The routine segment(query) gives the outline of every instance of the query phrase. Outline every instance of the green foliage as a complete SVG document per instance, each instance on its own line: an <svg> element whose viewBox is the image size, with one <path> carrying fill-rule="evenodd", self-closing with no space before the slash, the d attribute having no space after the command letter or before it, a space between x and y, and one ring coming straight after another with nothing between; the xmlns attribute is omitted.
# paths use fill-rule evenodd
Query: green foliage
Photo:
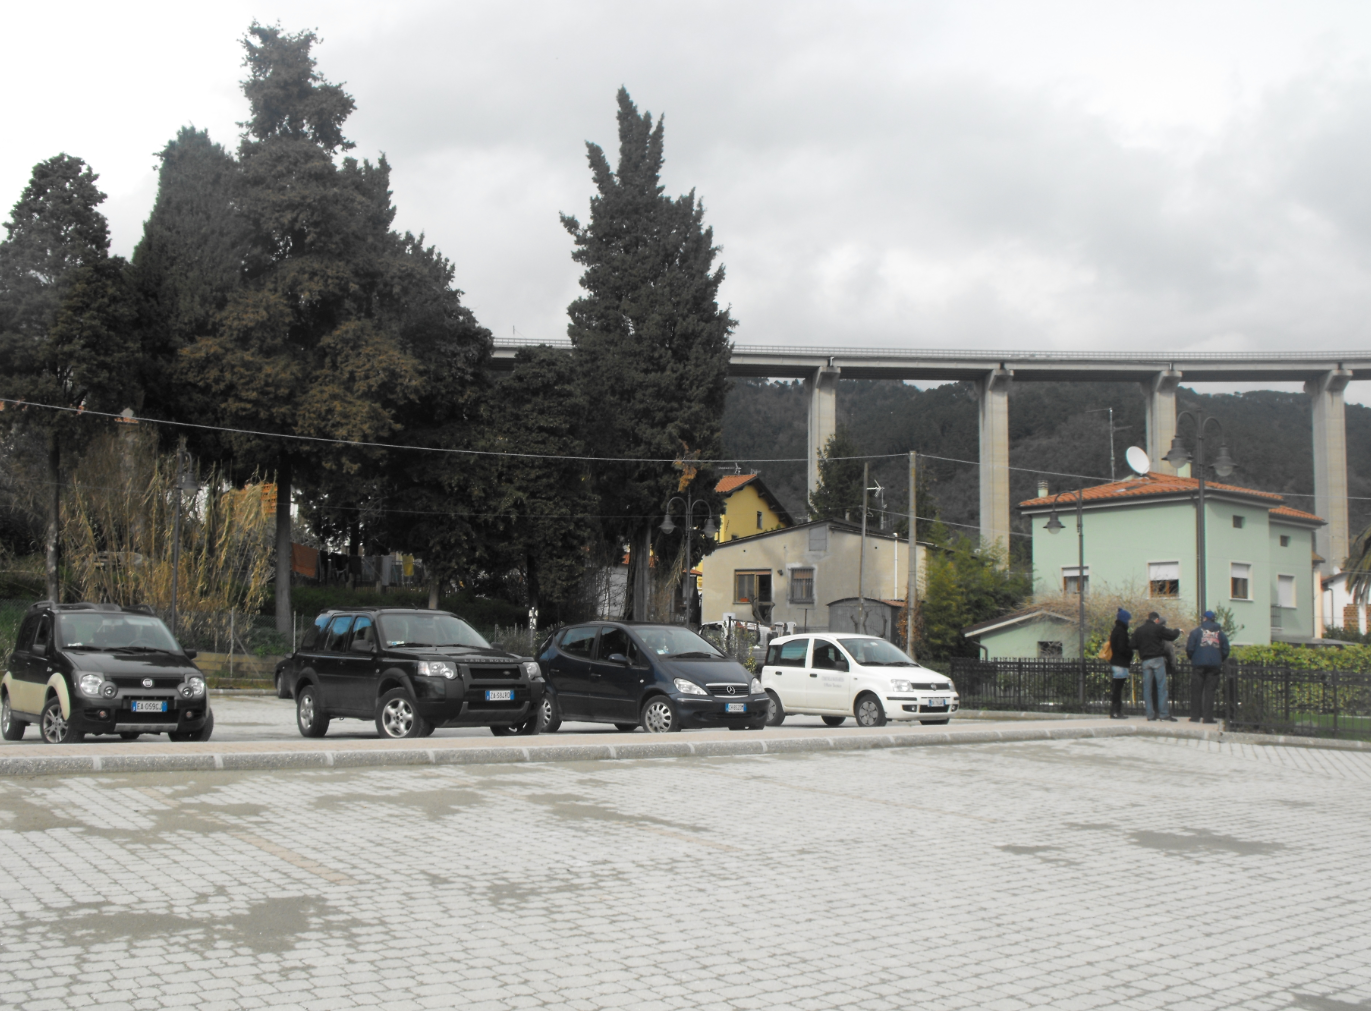
<svg viewBox="0 0 1371 1011"><path fill-rule="evenodd" d="M825 446L819 463L820 485L811 496L808 510L810 519L840 520L861 524L863 493L862 492L864 467L860 449L847 428L843 427L838 429Z"/></svg>
<svg viewBox="0 0 1371 1011"><path fill-rule="evenodd" d="M724 270L713 265L717 252L711 230L703 225L703 207L693 192L675 199L665 196L659 179L663 160L663 125L649 114L639 114L625 89L618 91L619 159L613 170L599 145L586 143L594 188L587 225L565 214L561 221L575 241L574 260L585 268L580 282L585 294L568 306L575 375L586 402L596 407L585 438L591 456L657 459L719 455L733 319L716 301ZM605 519L601 530L607 543L639 542L679 483L680 474L667 463L626 463L597 468L591 481ZM695 487L710 487L707 476Z"/></svg>
<svg viewBox="0 0 1371 1011"><path fill-rule="evenodd" d="M33 602L29 600L10 600L0 599L0 665L6 664L10 652L14 646L19 626L28 607Z"/></svg>
<svg viewBox="0 0 1371 1011"><path fill-rule="evenodd" d="M310 618L327 609L357 607L427 607L428 595L426 590L390 588L385 593L361 589L351 590L341 586L298 586L292 588L292 605L296 613ZM526 616L520 607L507 601L479 596L466 591L455 594L442 595L439 602L440 609L452 611L477 627L524 624ZM274 614L274 600L269 598L262 608L263 614Z"/></svg>
<svg viewBox="0 0 1371 1011"><path fill-rule="evenodd" d="M1360 644L1350 644L1339 647L1314 647L1283 643L1272 643L1268 645L1235 646L1230 657L1241 663L1262 664L1312 670L1329 670L1352 671L1364 673L1371 672L1371 646Z"/></svg>
<svg viewBox="0 0 1371 1011"><path fill-rule="evenodd" d="M926 581L918 616L918 656L928 655L935 659L977 655L977 645L962 635L963 628L1018 607L1031 591L1031 575L1002 567L1003 552L995 548L981 548L973 538L952 536L927 554Z"/></svg>
<svg viewBox="0 0 1371 1011"><path fill-rule="evenodd" d="M1231 607L1221 606L1211 608L1215 615L1215 619L1231 642L1246 626L1239 623L1234 612Z"/></svg>

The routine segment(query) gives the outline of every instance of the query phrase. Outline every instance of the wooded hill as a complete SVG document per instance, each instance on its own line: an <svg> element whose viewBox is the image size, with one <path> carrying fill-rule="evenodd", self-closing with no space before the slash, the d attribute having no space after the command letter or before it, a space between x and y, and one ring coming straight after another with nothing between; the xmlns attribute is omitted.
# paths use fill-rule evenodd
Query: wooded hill
<svg viewBox="0 0 1371 1011"><path fill-rule="evenodd" d="M838 420L863 454L871 454L873 473L886 490L886 507L896 514L907 510L906 452L919 450L932 502L919 507L921 517L936 514L955 531L972 532L978 528L978 411L969 384L955 383L923 390L896 381L840 380L837 398ZM1079 480L1047 472L1086 475L1086 485L1110 480L1109 407L1114 408L1114 471L1119 479L1130 473L1123 458L1126 447L1144 443L1144 402L1136 383L1017 383L1010 388L1009 430L1011 474L1011 502L1034 497L1040 477L1055 491L1076 488ZM1257 391L1233 395L1200 393L1183 386L1178 392L1178 409L1199 409L1220 419L1237 469L1228 482L1283 494L1291 506L1314 512L1310 400L1301 393ZM752 462L778 458L803 458L806 453L806 406L802 383L735 379L727 400L723 423L723 445L744 470L757 470L796 518L806 515L804 464ZM1371 408L1349 404L1346 409L1351 527L1354 535L1371 522ZM1026 537L1014 537L1013 555L1026 559ZM1014 532L1025 535L1027 526L1015 509L1011 521ZM1187 422L1181 431L1189 440L1191 431Z"/></svg>

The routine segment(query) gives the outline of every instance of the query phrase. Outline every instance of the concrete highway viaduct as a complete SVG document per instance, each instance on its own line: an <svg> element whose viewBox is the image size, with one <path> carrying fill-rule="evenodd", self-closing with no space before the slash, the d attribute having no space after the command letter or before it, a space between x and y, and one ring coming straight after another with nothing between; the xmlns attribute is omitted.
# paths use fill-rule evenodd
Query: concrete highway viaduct
<svg viewBox="0 0 1371 1011"><path fill-rule="evenodd" d="M1371 351L1262 354L1197 352L1123 353L945 350L921 350L734 345L730 368L733 377L802 379L808 396L808 487L812 493L818 482L818 459L836 427L836 393L839 378L909 380L931 383L970 381L979 403L980 533L987 542L1008 543L1010 524L1008 394L1011 381L1136 382L1146 405L1146 448L1156 470L1172 472L1162 459L1176 431L1176 389L1179 383L1256 383L1301 382L1311 401L1316 513L1329 522L1317 535L1317 549L1330 568L1341 565L1349 546L1344 391L1349 381L1371 379ZM510 366L518 349L544 342L509 338L495 342L495 367Z"/></svg>

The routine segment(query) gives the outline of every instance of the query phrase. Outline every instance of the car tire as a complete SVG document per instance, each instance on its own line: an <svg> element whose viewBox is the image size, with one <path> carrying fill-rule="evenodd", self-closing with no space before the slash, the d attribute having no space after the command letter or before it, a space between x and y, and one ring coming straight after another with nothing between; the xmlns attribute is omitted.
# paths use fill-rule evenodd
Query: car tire
<svg viewBox="0 0 1371 1011"><path fill-rule="evenodd" d="M55 744L75 743L84 739L84 734L76 731L70 721L62 716L60 702L57 696L52 696L43 708L40 720L40 734L46 743Z"/></svg>
<svg viewBox="0 0 1371 1011"><path fill-rule="evenodd" d="M858 696L854 705L854 713L858 726L865 727L883 727L887 721L886 715L880 700L873 693L867 692ZM829 718L825 717L826 723Z"/></svg>
<svg viewBox="0 0 1371 1011"><path fill-rule="evenodd" d="M429 721L425 721L424 727L422 731L418 736L423 737L428 737L433 734L436 728L435 724Z"/></svg>
<svg viewBox="0 0 1371 1011"><path fill-rule="evenodd" d="M291 693L287 688L284 673L277 673L275 682L277 697L281 699L287 699L291 697Z"/></svg>
<svg viewBox="0 0 1371 1011"><path fill-rule="evenodd" d="M494 725L489 728L492 734L497 737L510 736L514 735L516 729L512 726L504 725Z"/></svg>
<svg viewBox="0 0 1371 1011"><path fill-rule="evenodd" d="M657 695L649 699L644 705L641 711L640 722L646 732L653 733L662 733L677 732L681 729L679 712L674 702L666 695Z"/></svg>
<svg viewBox="0 0 1371 1011"><path fill-rule="evenodd" d="M168 734L169 740L181 742L200 742L210 740L215 722L212 710L207 714L204 725L199 730L183 732L172 732Z"/></svg>
<svg viewBox="0 0 1371 1011"><path fill-rule="evenodd" d="M842 725L845 723L846 717L842 716L826 716L821 717L822 721L828 726L833 727L837 727Z"/></svg>
<svg viewBox="0 0 1371 1011"><path fill-rule="evenodd" d="M407 690L403 688L395 688L383 695L377 704L375 719L378 735L387 739L398 739L417 738L423 736L427 721L417 713L414 701Z"/></svg>
<svg viewBox="0 0 1371 1011"><path fill-rule="evenodd" d="M4 740L15 741L22 739L28 726L27 722L16 719L11 709L7 692L0 703L0 735Z"/></svg>
<svg viewBox="0 0 1371 1011"><path fill-rule="evenodd" d="M767 690L769 704L765 724L769 726L779 726L783 724L786 715L782 702L774 691Z"/></svg>
<svg viewBox="0 0 1371 1011"><path fill-rule="evenodd" d="M945 717L944 719L930 720L922 720L919 722L923 725L946 725L951 721Z"/></svg>
<svg viewBox="0 0 1371 1011"><path fill-rule="evenodd" d="M331 719L321 711L317 689L315 686L306 684L297 694L297 727L305 738L320 738L326 735Z"/></svg>
<svg viewBox="0 0 1371 1011"><path fill-rule="evenodd" d="M559 709L554 698L550 695L545 695L539 707L539 733L555 733L560 727L562 722Z"/></svg>
<svg viewBox="0 0 1371 1011"><path fill-rule="evenodd" d="M636 723L615 723L614 725L615 729L621 732L635 732L640 726Z"/></svg>

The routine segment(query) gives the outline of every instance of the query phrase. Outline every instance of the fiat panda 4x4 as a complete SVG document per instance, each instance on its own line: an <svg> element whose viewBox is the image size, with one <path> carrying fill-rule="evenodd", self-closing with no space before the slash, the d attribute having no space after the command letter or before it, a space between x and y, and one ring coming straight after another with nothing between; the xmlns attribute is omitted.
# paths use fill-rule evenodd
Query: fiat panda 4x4
<svg viewBox="0 0 1371 1011"><path fill-rule="evenodd" d="M86 734L116 734L128 740L143 734L166 734L173 740L207 741L213 730L213 717L203 675L192 661L196 652L182 649L163 622L146 608L94 603L59 604L44 600L27 609L0 682L0 735L11 741L21 740L30 724L36 724L42 740L52 744L80 741Z"/></svg>
<svg viewBox="0 0 1371 1011"><path fill-rule="evenodd" d="M836 633L783 636L770 641L760 680L770 700L769 724L778 726L788 714L820 715L828 725L839 726L850 716L861 726L882 726L888 719L946 724L959 705L959 697L950 679L920 665L892 643L876 637Z"/></svg>

